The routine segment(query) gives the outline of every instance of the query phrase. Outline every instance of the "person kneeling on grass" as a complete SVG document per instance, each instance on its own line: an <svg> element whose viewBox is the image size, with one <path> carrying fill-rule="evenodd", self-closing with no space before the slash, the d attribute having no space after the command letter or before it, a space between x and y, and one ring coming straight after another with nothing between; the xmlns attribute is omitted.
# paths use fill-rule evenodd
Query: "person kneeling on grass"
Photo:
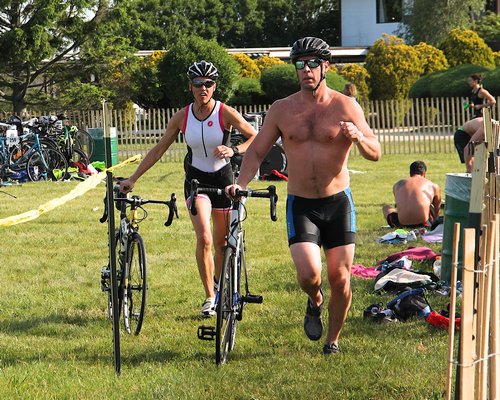
<svg viewBox="0 0 500 400"><path fill-rule="evenodd" d="M427 167L423 161L415 161L410 166L410 178L400 180L394 184L393 189L396 206L388 205L383 206L383 213L388 224L392 227L430 227L433 221L437 219L441 203L441 196L439 186L426 178Z"/></svg>

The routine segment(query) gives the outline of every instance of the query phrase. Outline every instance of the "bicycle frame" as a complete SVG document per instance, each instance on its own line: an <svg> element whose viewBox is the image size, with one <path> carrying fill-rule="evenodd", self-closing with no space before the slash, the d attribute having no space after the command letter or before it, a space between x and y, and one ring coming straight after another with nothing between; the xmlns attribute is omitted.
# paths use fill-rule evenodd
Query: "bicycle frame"
<svg viewBox="0 0 500 400"><path fill-rule="evenodd" d="M241 216L245 214L244 203L241 199L233 202L230 215L229 230L226 240L227 242L226 247L231 247L233 250L233 261L231 270L233 286L232 287L232 304L237 320L241 309L240 302L246 296L240 297L241 262L240 257L244 248L244 231L242 225L243 218ZM245 287L248 287L248 282L245 281ZM246 281L246 270L245 272L245 279ZM219 283L221 278L219 277ZM246 293L247 296L250 293Z"/></svg>
<svg viewBox="0 0 500 400"><path fill-rule="evenodd" d="M198 338L204 340L216 340L216 364L222 364L226 362L227 356L234 346L236 335L236 322L242 319L244 305L248 303L262 303L263 299L261 295L253 295L249 292L245 258L244 230L242 224L246 216L243 197L265 197L270 199L271 220L276 221L276 203L277 199L276 188L271 185L263 192L249 190L237 192L237 197L232 202L228 233L226 237L226 245L224 251L224 261L219 279L219 286L216 296L216 305L217 319L215 327L202 325L198 327ZM198 193L214 193L220 196L225 195L223 190L215 188L199 188L197 180L191 181L190 208L191 214L197 215L195 201ZM242 294L241 286L242 272L244 275L245 293Z"/></svg>
<svg viewBox="0 0 500 400"><path fill-rule="evenodd" d="M120 222L118 228L114 232L114 238L116 245L117 262L116 275L118 286L118 307L114 308L111 290L111 268L109 264L101 269L101 290L108 292L108 313L111 320L113 320L113 309L121 310L119 306L123 305L123 311L124 323L127 333L133 333L132 325L135 325L134 335L138 335L141 329L145 310L147 282L146 277L146 254L143 240L138 232L140 222L146 218L147 214L145 210L142 219L138 214L138 210L143 204L154 203L167 205L169 209L169 216L164 226L170 226L174 216L178 216L175 193L172 193L170 201L150 200L143 199L139 196L123 197L119 191L119 186L115 186L113 200L116 208L120 210ZM108 218L107 201L105 197L105 211L99 222L105 222ZM139 312L134 312L134 303L139 302ZM128 214L126 208L131 208Z"/></svg>

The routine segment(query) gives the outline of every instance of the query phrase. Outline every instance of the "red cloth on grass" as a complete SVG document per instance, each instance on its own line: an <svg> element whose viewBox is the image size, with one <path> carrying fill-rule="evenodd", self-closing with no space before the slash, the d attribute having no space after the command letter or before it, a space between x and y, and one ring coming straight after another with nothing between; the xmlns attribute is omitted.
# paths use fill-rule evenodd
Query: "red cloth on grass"
<svg viewBox="0 0 500 400"><path fill-rule="evenodd" d="M440 328L449 329L449 325L450 321L449 318L446 317L440 314L435 311L432 311L426 318L426 320L429 324ZM458 330L460 327L460 323L461 319L459 318L455 318L455 326Z"/></svg>

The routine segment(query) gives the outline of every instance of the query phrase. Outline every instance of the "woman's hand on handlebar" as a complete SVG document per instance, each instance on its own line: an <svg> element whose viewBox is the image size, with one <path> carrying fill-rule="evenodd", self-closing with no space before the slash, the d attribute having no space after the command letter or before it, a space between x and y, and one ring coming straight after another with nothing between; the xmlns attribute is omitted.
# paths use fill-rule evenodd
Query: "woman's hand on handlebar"
<svg viewBox="0 0 500 400"><path fill-rule="evenodd" d="M121 181L120 182L120 192L124 193L125 194L132 191L132 190L134 186L135 182L128 178Z"/></svg>
<svg viewBox="0 0 500 400"><path fill-rule="evenodd" d="M237 191L246 190L239 185L237 184L233 184L226 186L225 191L226 195L231 199L236 199L237 197L236 195Z"/></svg>

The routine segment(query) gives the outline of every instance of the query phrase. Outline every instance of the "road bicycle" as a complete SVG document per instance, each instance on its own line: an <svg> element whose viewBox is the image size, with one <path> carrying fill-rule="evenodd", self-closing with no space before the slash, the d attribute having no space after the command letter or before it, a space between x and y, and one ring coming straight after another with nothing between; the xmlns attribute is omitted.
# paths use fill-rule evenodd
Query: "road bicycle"
<svg viewBox="0 0 500 400"><path fill-rule="evenodd" d="M232 202L228 231L226 239L227 243L224 250L224 259L218 283L218 289L216 295L216 327L203 325L198 328L198 338L204 340L215 340L215 360L218 365L226 363L229 352L233 350L235 343L237 322L242 320L244 306L249 303L262 303L263 299L260 295L251 294L249 290L245 253L245 236L242 222L246 219L246 210L243 197L257 197L270 199L270 216L272 221L276 221L276 203L278 199L275 186L271 185L264 190L256 191L249 189L236 192L236 198ZM225 196L224 190L215 188L199 187L198 180L191 180L191 197L190 212L196 216L196 198L198 194L204 194L214 193L220 196Z"/></svg>
<svg viewBox="0 0 500 400"><path fill-rule="evenodd" d="M148 200L136 195L131 196L122 194L117 184L113 189L115 206L120 212L120 223L115 232L116 257L117 267L116 266L118 289L118 311L123 310L123 321L126 332L138 335L141 330L145 313L147 284L146 252L143 239L138 231L140 222L144 221L148 215L143 206L147 204L165 204L169 210L168 217L164 225L171 226L174 216L178 217L175 193L172 193L169 201L159 200ZM111 274L110 263L101 270L101 290L107 293L109 319L113 320L113 315L111 285ZM106 222L108 217L107 202L105 198L104 213L100 220L101 224Z"/></svg>

